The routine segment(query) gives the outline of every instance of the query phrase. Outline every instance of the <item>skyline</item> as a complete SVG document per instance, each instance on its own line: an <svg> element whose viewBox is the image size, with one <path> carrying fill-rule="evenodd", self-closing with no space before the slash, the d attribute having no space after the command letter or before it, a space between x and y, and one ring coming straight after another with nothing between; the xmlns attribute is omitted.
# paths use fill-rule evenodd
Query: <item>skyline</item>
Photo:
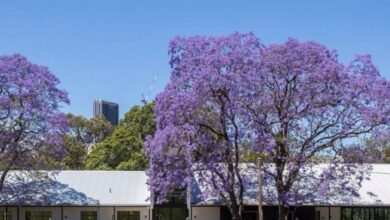
<svg viewBox="0 0 390 220"><path fill-rule="evenodd" d="M68 91L71 105L65 107L63 111L88 117L92 117L92 104L95 99L102 99L118 103L120 107L120 117L135 104L141 104L142 94L148 95L149 102L157 93L162 91L169 79L170 71L167 52L169 40L178 35L226 35L235 31L246 32L253 31L265 44L285 42L289 36L303 41L314 40L338 51L341 61L345 64L353 59L354 55L365 53L371 54L382 75L390 79L390 31L388 27L390 19L389 11L390 4L385 1L368 2L345 1L341 3L334 1L314 4L309 1L301 1L280 5L280 2L262 3L251 1L244 4L231 1L214 1L210 4L206 1L188 2L173 1L161 2L136 2L118 1L114 3L107 1L69 1L55 2L44 0L31 2L15 1L3 2L0 11L0 55L20 53L26 56L31 62L48 67L61 81L60 87ZM150 90L151 85L155 86Z"/></svg>

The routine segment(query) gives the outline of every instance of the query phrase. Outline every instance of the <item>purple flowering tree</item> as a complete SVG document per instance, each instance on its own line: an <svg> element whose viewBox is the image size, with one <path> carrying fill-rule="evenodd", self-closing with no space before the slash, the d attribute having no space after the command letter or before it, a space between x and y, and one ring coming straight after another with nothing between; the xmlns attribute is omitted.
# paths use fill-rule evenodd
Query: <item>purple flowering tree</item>
<svg viewBox="0 0 390 220"><path fill-rule="evenodd" d="M250 146L251 150L265 156L272 164L265 165L263 170L276 191L275 199L279 207L279 219L283 220L288 213L288 207L297 205L308 200L309 193L303 193L298 186L303 181L310 182L314 189L321 189L319 195L326 196L330 184L336 179L342 179L341 188L355 194L353 185L358 186L360 182L350 181L354 173L360 175L357 179L361 181L363 173L356 168L356 160L351 163L352 154L364 154L366 149L362 142L366 137L384 137L390 121L390 83L379 75L369 56L359 56L350 64L346 66L338 61L336 52L329 49L315 42L300 42L291 38L285 44L264 46L252 33L246 34L235 33L225 37L178 37L171 41L169 49L172 69L171 79L164 91L157 96L155 112L157 119L157 129L153 137L149 138L146 144L151 163L148 173L150 189L154 192L157 202L162 202L171 191L191 184L194 173L200 183L208 186L204 196L216 195L226 203L234 220L242 219L245 191L250 178L242 167L240 149L244 146ZM320 175L311 175L311 168L325 156L328 164Z"/></svg>
<svg viewBox="0 0 390 220"><path fill-rule="evenodd" d="M57 88L59 81L46 67L30 63L23 55L13 55L11 56L0 56L0 191L2 191L7 175L11 169L22 169L28 171L33 171L44 167L46 161L56 161L61 159L63 155L62 140L63 135L67 128L66 116L60 110L61 105L68 102L67 93Z"/></svg>

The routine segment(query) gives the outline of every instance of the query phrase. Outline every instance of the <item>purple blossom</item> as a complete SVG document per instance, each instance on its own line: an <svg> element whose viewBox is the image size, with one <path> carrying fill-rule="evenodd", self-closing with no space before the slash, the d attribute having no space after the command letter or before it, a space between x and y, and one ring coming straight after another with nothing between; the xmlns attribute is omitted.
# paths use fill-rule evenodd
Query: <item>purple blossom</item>
<svg viewBox="0 0 390 220"><path fill-rule="evenodd" d="M200 182L212 186L207 192L221 198L228 206L234 219L241 219L243 203L242 195L245 190L245 176L238 167L242 158L239 152L243 146L251 146L253 151L262 153L273 166L265 166L263 171L270 175L277 189L281 220L286 214L286 207L299 204L308 198L294 188L301 181L311 182L313 186L322 190L321 194L325 196L329 185L335 178L360 180L364 172L355 172L356 163L351 163L352 154L360 154L366 150L366 146L362 143L366 137L388 137L390 114L390 82L380 76L370 57L360 55L349 65L345 66L337 58L337 53L316 42L302 42L289 38L285 43L276 45L263 45L252 33L246 34L235 33L225 37L177 37L170 42L169 50L171 69L171 79L164 91L157 96L155 112L157 117L157 131L146 143L147 155L152 161L148 172L150 189L156 193L157 202L161 202L170 191L188 185L195 172L200 178ZM326 157L328 165L323 176L299 176L302 171L318 164L321 157ZM346 180L341 186L351 192L358 183ZM347 168L341 168L340 163L347 163Z"/></svg>
<svg viewBox="0 0 390 220"><path fill-rule="evenodd" d="M0 159L2 162L0 182L0 192L2 189L4 180L9 170L16 169L22 169L29 170L45 168L42 158L44 156L59 161L62 157L64 153L62 146L62 137L67 128L67 124L66 117L60 110L63 104L69 103L66 92L57 88L59 81L46 67L30 63L23 55L16 54L11 56L0 56Z"/></svg>

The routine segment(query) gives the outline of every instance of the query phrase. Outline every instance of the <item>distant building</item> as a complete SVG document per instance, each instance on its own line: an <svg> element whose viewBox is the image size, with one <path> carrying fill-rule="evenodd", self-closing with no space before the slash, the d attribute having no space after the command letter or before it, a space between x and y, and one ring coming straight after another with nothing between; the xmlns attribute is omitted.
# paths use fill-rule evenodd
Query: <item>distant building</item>
<svg viewBox="0 0 390 220"><path fill-rule="evenodd" d="M118 121L119 107L117 103L106 101L99 99L100 100L95 100L93 106L93 115L95 116L99 115L104 117L105 118L109 121L110 121L112 125L118 125Z"/></svg>

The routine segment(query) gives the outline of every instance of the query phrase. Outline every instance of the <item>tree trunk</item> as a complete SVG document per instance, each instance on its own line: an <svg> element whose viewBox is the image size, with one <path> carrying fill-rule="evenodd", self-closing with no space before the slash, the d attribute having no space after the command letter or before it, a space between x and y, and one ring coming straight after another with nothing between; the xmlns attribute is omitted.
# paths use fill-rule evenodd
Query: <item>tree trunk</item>
<svg viewBox="0 0 390 220"><path fill-rule="evenodd" d="M237 204L232 204L229 206L229 210L231 214L232 218L232 220L242 220L242 213L240 213L241 209L240 208Z"/></svg>
<svg viewBox="0 0 390 220"><path fill-rule="evenodd" d="M232 220L242 220L242 216L238 213L232 213Z"/></svg>
<svg viewBox="0 0 390 220"><path fill-rule="evenodd" d="M263 206L262 201L263 203L263 198L262 194L263 186L262 181L263 183L262 170L262 162L260 156L257 161L258 173L258 220L264 220L263 211Z"/></svg>
<svg viewBox="0 0 390 220"><path fill-rule="evenodd" d="M279 204L278 211L278 219L281 220L288 220L288 211L284 206L283 204Z"/></svg>
<svg viewBox="0 0 390 220"><path fill-rule="evenodd" d="M0 177L0 192L2 192L4 185L5 179L7 175L9 170L7 169L3 171L2 170Z"/></svg>

